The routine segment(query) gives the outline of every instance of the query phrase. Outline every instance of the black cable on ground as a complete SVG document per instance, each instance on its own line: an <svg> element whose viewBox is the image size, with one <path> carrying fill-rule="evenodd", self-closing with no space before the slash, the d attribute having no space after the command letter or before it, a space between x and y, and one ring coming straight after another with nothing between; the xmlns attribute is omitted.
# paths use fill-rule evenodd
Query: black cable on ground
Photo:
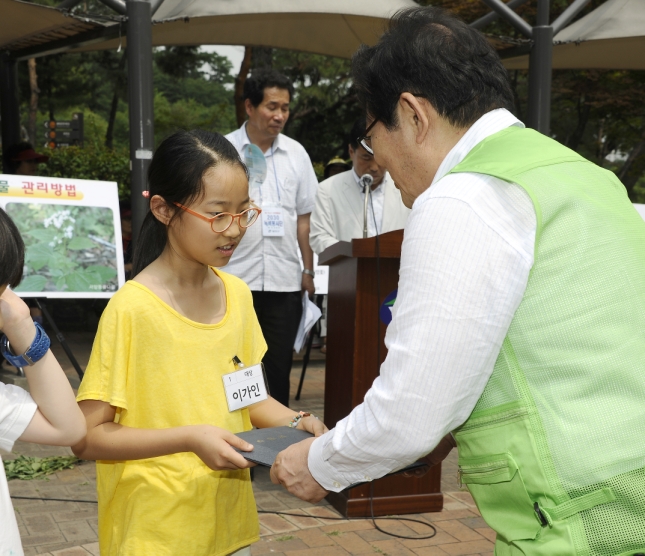
<svg viewBox="0 0 645 556"><path fill-rule="evenodd" d="M389 536L405 539L414 540L420 540L432 538L436 535L436 528L429 523L416 519L409 518L388 516L380 517L374 517L371 496L370 497L370 503L371 517L353 517L349 518L339 517L321 517L308 514L300 514L276 511L257 510L259 514L270 514L317 519L335 520L339 521L354 520L372 520L374 527L379 531ZM414 537L399 535L381 529L376 523L376 519L383 520L404 521L417 523L428 527L433 530L433 534L428 536L416 536ZM23 496L13 496L12 494L11 499L49 501L87 503L97 504L98 502L94 500L80 500L56 498L31 497Z"/></svg>

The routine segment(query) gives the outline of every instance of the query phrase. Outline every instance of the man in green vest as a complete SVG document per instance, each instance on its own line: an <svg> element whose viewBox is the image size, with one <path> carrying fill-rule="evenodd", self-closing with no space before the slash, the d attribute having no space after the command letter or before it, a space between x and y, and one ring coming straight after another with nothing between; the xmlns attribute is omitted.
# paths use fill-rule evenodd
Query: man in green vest
<svg viewBox="0 0 645 556"><path fill-rule="evenodd" d="M351 484L380 477L434 450L433 458L442 457L451 434L458 444L460 481L469 488L485 520L497 533L496 556L634 556L645 552L645 226L616 177L554 141L524 126L508 111L514 104L505 69L494 51L478 32L437 8L417 8L398 13L376 47L362 47L353 59L354 84L369 117L363 143L380 165L387 167L411 212L404 234L398 295L386 337L388 355L365 401L324 436L292 446L277 457L271 477L297 496L313 501Z"/></svg>

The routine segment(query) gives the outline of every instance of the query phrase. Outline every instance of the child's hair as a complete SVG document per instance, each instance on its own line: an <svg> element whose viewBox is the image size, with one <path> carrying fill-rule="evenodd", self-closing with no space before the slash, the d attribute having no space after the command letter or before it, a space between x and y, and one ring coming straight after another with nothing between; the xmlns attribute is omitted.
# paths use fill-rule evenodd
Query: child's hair
<svg viewBox="0 0 645 556"><path fill-rule="evenodd" d="M0 287L7 285L12 287L16 287L22 279L23 272L25 247L19 231L14 223L4 210L0 209Z"/></svg>
<svg viewBox="0 0 645 556"><path fill-rule="evenodd" d="M148 180L149 198L159 194L175 212L174 218L179 212L173 203L189 205L203 193L202 178L206 171L222 163L237 165L248 175L247 169L234 146L223 136L219 133L200 130L179 131L166 138L158 147L151 162L148 172ZM148 212L144 219L134 250L132 276L135 276L160 256L165 248L167 241L167 227L154 216L152 212Z"/></svg>

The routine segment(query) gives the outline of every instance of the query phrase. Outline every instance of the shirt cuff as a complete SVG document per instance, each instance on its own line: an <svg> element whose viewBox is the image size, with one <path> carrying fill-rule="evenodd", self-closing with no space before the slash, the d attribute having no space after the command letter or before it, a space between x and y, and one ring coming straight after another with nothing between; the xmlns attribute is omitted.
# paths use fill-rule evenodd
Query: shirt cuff
<svg viewBox="0 0 645 556"><path fill-rule="evenodd" d="M6 422L0 427L0 450L11 452L15 442L24 432L32 420L37 409L37 405L26 390L14 385L4 385L5 400L11 408L12 405L15 409L11 413Z"/></svg>
<svg viewBox="0 0 645 556"><path fill-rule="evenodd" d="M333 492L339 492L346 488L351 484L336 471L324 458L324 449L327 443L333 440L334 429L314 440L310 448L308 459L308 464L309 470L314 478L325 490Z"/></svg>

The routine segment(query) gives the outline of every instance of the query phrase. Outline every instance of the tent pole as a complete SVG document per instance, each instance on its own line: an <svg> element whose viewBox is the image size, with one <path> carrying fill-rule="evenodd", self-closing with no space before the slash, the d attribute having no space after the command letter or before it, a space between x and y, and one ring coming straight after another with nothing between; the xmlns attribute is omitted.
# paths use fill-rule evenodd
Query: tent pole
<svg viewBox="0 0 645 556"><path fill-rule="evenodd" d="M147 189L147 172L153 152L154 142L152 35L151 13L149 0L127 0L127 52L128 74L130 139L131 187L131 200L133 239L135 247L143 220L148 210L148 201L141 194Z"/></svg>
<svg viewBox="0 0 645 556"><path fill-rule="evenodd" d="M553 28L549 23L550 0L538 0L537 24L533 29L533 44L529 59L529 89L528 112L528 126L548 136L550 131L551 95L552 73Z"/></svg>
<svg viewBox="0 0 645 556"><path fill-rule="evenodd" d="M20 119L18 93L17 64L7 51L0 55L0 110L2 143L3 149L20 141ZM7 161L3 161L4 165L3 172L8 172Z"/></svg>

